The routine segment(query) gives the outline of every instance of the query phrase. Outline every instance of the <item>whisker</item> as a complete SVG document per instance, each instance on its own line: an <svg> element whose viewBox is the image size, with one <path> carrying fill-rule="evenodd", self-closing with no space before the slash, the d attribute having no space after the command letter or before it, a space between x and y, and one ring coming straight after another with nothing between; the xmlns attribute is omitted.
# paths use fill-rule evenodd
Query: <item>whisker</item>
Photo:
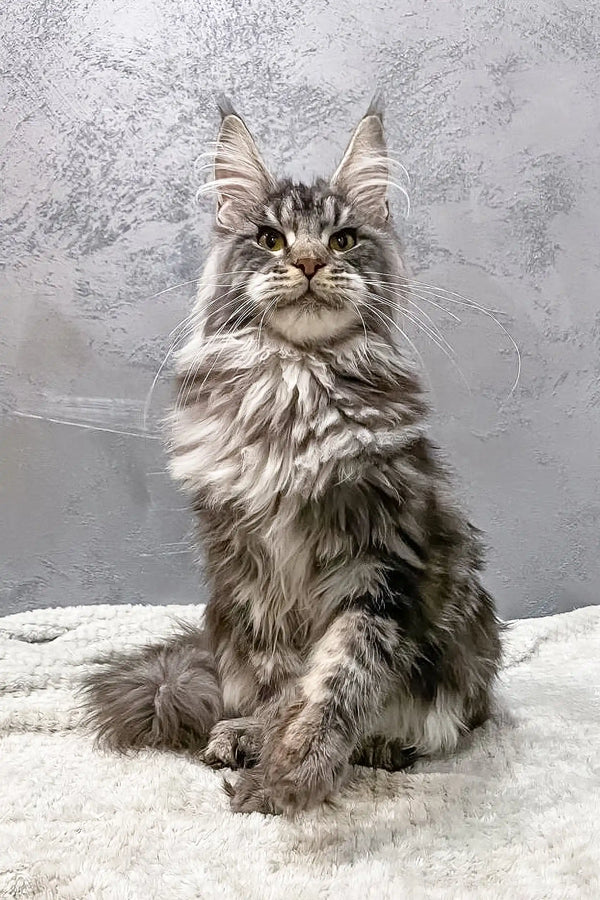
<svg viewBox="0 0 600 900"><path fill-rule="evenodd" d="M394 309L401 315L405 316L411 321L418 325L421 330L434 341L438 347L454 358L456 357L456 352L453 347L441 333L431 318L413 302L410 303L416 310L425 316L431 323L431 327L412 311L410 311L403 305L388 298L382 298L382 301Z"/></svg>
<svg viewBox="0 0 600 900"><path fill-rule="evenodd" d="M421 289L427 288L441 296L445 296L454 295L458 297L466 304L478 309L492 313L501 313L501 310L493 309L482 305L470 298L452 291L447 290L435 285L431 285L406 276L377 272L373 270L364 270L369 274L385 279L390 283L394 283L408 290L412 290L412 286L416 285Z"/></svg>
<svg viewBox="0 0 600 900"><path fill-rule="evenodd" d="M199 277L194 279L193 279L179 283L170 287L161 290L147 298L145 302L152 300L166 293L177 289L178 288L192 284L198 283L202 279Z"/></svg>
<svg viewBox="0 0 600 900"><path fill-rule="evenodd" d="M382 278L387 278L390 283L394 282L409 289L411 284L418 285L419 294L414 293L426 302L436 306L436 303L425 295L431 294L438 299L461 305L478 311L492 320L508 339L515 353L517 362L517 372L508 396L509 397L513 394L520 380L522 365L522 359L520 349L516 341L512 335L495 314L501 311L486 307L470 298L457 292L442 288L438 286L415 279L408 279L389 273L380 273L370 270L373 275Z"/></svg>
<svg viewBox="0 0 600 900"><path fill-rule="evenodd" d="M250 308L252 303L251 298L246 298L241 304L240 306L233 310L214 333L208 336L204 336L204 342L201 349L204 352L210 351L212 344L217 344L221 335L229 323L243 311L244 315Z"/></svg>
<svg viewBox="0 0 600 900"><path fill-rule="evenodd" d="M365 347L368 354L369 348L368 337L366 323L358 305L347 293L342 290L340 290L342 297L353 306L359 316L361 320L364 332L365 340Z"/></svg>
<svg viewBox="0 0 600 900"><path fill-rule="evenodd" d="M462 324L462 319L451 311L446 309L441 305L424 297L417 291L409 287L408 290L410 296L425 300L449 317L460 324ZM421 312L425 313L421 309Z"/></svg>
<svg viewBox="0 0 600 900"><path fill-rule="evenodd" d="M425 329L422 323L415 319L405 310L400 310L406 318L423 331L430 339L442 352L449 360L453 367L459 375L469 394L472 393L471 388L462 370L456 361L453 355L448 353L442 344L437 341L434 336ZM399 327L394 319L388 316L380 310L376 311L388 320L395 327ZM406 337L405 333L400 329L401 333Z"/></svg>
<svg viewBox="0 0 600 900"><path fill-rule="evenodd" d="M450 302L458 303L477 310L490 319L498 326L510 342L516 354L517 366L516 376L508 395L509 398L515 391L520 380L522 365L522 359L520 349L516 341L512 335L499 319L495 316L491 310L476 303L468 298L465 298L455 292L449 292L439 288L431 287L425 283L417 282L421 286L421 290L425 293L430 292L437 296L443 297ZM447 296L451 294L454 296ZM460 299L453 299L457 297Z"/></svg>
<svg viewBox="0 0 600 900"><path fill-rule="evenodd" d="M233 329L235 329L252 307L253 302L253 298L247 298L225 321L220 327L215 334L210 336L206 345L201 349L204 354L211 343L215 343L229 323L237 316ZM191 383L196 365L192 364L189 368L179 392L175 406L175 413L187 403L192 387ZM224 345L218 350L214 361L200 386L199 390L201 390L215 367L224 349ZM197 361L202 357L199 355L196 358ZM184 399L182 396L185 390L186 391Z"/></svg>
<svg viewBox="0 0 600 900"><path fill-rule="evenodd" d="M281 294L277 294L274 298L272 302L267 306L262 316L259 324L258 335L258 340L260 343L261 334L264 323L266 316L274 307L278 303L281 298Z"/></svg>
<svg viewBox="0 0 600 900"><path fill-rule="evenodd" d="M350 302L358 314L361 320L364 332L365 340L365 347L368 353L369 345L366 324L363 316L359 308L357 303L348 296L346 296L347 301Z"/></svg>
<svg viewBox="0 0 600 900"><path fill-rule="evenodd" d="M431 390L431 382L422 356L415 344L399 325L393 320L386 316L376 309L363 299L363 303L368 311L379 319L388 331L390 323L399 332L410 347L420 363L422 371L426 378Z"/></svg>
<svg viewBox="0 0 600 900"><path fill-rule="evenodd" d="M448 355L443 346L436 337L434 332L432 332L410 313L404 308L397 306L396 307L389 301L387 301L389 306L390 305L398 310L403 316L422 330L425 335L430 338L437 347ZM371 295L377 297L378 301L384 299L376 295ZM391 321L395 321L392 316L388 316Z"/></svg>
<svg viewBox="0 0 600 900"><path fill-rule="evenodd" d="M97 432L102 432L126 436L130 436L139 437L152 440L160 440L161 436L148 433L121 430L102 426L93 425L86 423L72 421L36 414L23 412L18 410L12 410L11 413L18 417L32 419L49 422L55 424L59 424Z"/></svg>
<svg viewBox="0 0 600 900"><path fill-rule="evenodd" d="M386 283L392 284L402 296L415 296L419 297L421 295L412 287L412 283L403 279L398 278L397 284L391 281ZM428 301L446 315L456 321L462 324L462 320L456 314L433 301ZM364 271L368 274L376 274L381 278L386 278L387 276L367 270ZM381 282L365 282L378 285Z"/></svg>
<svg viewBox="0 0 600 900"><path fill-rule="evenodd" d="M454 356L456 352L443 335L436 324L427 313L423 310L408 296L396 288L384 287L376 282L364 280L364 284L375 287L380 291L396 295L400 295L405 301L416 309L419 313L425 317L429 325L424 327L430 327L439 339ZM381 297L382 301L386 303L390 303L389 298ZM396 304L397 308L401 311L405 310L403 306Z"/></svg>
<svg viewBox="0 0 600 900"><path fill-rule="evenodd" d="M191 284L198 284L203 280L202 276L198 276L197 278L182 282L161 290L154 294L146 298L143 302L145 303L166 293ZM251 274L255 271L251 269L239 269L228 272L220 272L219 277L228 275L243 274ZM227 284L221 285L217 282L206 282L206 285L211 287L228 286Z"/></svg>
<svg viewBox="0 0 600 900"><path fill-rule="evenodd" d="M143 409L143 427L146 428L147 420L151 405L153 395L160 376L165 366L176 348L178 343L194 331L199 322L205 317L201 314L206 312L210 306L225 298L236 290L241 290L241 286L236 285L228 291L215 298L200 310L192 311L183 321L170 332L169 337L173 336L176 332L180 331L173 339L155 375L146 397Z"/></svg>

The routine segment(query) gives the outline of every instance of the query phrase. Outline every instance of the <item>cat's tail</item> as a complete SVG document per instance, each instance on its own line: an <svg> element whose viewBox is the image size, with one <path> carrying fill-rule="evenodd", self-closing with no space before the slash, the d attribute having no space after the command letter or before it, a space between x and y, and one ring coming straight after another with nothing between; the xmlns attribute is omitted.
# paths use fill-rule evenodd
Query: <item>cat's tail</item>
<svg viewBox="0 0 600 900"><path fill-rule="evenodd" d="M222 695L214 658L209 648L205 632L189 625L181 633L162 642L145 646L138 650L116 656L105 656L85 678L81 688L85 723L94 730L100 743L120 751L136 748L151 747L178 750L199 750L205 745L211 728L222 716Z"/></svg>

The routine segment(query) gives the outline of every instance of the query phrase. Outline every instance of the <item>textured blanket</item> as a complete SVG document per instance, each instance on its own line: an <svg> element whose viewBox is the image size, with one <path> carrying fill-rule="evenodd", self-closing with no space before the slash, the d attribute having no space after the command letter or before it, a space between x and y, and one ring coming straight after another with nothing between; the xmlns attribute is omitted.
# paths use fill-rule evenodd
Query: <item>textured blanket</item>
<svg viewBox="0 0 600 900"><path fill-rule="evenodd" d="M232 815L221 787L222 776L188 758L148 751L125 758L95 750L74 706L74 687L97 653L135 645L175 628L174 616L197 622L202 612L199 607L95 607L35 611L0 619L0 897L17 898L209 900L213 898L344 898L516 898L600 898L600 606L556 616L514 623L506 638L506 660L499 690L499 710L494 719L468 739L453 758L418 763L410 772L391 774L359 768L337 807L295 819Z"/></svg>

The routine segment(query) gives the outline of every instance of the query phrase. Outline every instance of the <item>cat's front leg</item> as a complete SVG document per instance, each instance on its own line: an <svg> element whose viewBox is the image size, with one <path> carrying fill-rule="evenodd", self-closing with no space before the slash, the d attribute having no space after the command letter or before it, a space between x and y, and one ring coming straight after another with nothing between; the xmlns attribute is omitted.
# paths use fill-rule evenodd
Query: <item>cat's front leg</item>
<svg viewBox="0 0 600 900"><path fill-rule="evenodd" d="M311 654L306 674L299 679L293 699L282 707L271 726L267 728L258 767L252 773L244 774L236 786L231 806L238 811L275 810L289 814L314 807L331 797L340 787L349 769L349 759L359 738L377 713L390 683L400 639L398 626L393 620L360 608L342 613L330 626Z"/></svg>

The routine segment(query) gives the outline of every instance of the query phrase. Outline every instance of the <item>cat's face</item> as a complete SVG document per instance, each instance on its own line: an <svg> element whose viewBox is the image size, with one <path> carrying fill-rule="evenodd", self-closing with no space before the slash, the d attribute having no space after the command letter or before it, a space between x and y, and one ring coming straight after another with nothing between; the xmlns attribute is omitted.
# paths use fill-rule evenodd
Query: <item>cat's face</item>
<svg viewBox="0 0 600 900"><path fill-rule="evenodd" d="M215 278L207 319L207 332L256 326L300 344L328 342L359 329L388 330L381 300L392 278L401 274L401 262L389 222L387 201L388 169L381 117L377 114L368 114L358 126L343 159L330 181L320 180L311 186L276 180L266 168L245 125L237 115L230 113L223 118L215 162L215 183L218 198L216 263L211 267Z"/></svg>

